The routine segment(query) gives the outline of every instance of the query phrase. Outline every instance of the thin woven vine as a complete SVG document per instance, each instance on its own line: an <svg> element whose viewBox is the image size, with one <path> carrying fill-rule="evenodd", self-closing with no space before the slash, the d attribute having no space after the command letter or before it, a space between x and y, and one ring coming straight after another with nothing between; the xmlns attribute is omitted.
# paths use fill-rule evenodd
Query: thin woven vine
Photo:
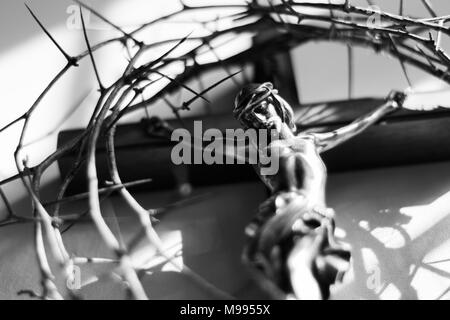
<svg viewBox="0 0 450 320"><path fill-rule="evenodd" d="M409 17L404 14L403 1L399 0L399 11L395 14L352 5L350 1L326 1L322 3L286 0L279 2L252 1L239 4L218 4L203 6L192 6L182 2L179 10L144 24L135 30L125 31L95 10L78 1L82 18L82 8L89 11L118 31L120 36L94 45L90 44L83 19L83 33L88 49L79 55L69 55L57 42L29 8L31 15L67 60L66 64L46 87L28 111L0 129L0 134L15 125L23 128L14 155L18 174L1 182L1 186L17 179L21 179L33 204L34 218L24 218L15 213L0 186L0 194L9 212L8 216L1 222L1 226L27 222L34 223L34 245L41 278L42 291L38 293L26 290L22 292L43 299L59 299L77 296L73 291L62 292L55 284L55 271L50 268L49 257L57 262L61 272L69 281L73 275L73 264L102 262L106 259L74 257L66 250L61 232L63 227L75 223L82 215L75 217L66 217L60 214L60 205L65 202L84 198L88 199L90 216L102 239L115 256L120 274L132 297L138 299L148 298L140 281L139 267L132 265L129 255L130 247L121 245L102 217L100 202L116 190L133 210L139 219L142 230L135 231L149 240L155 247L159 254L183 273L202 285L217 297L230 297L196 274L185 265L179 263L164 252L161 242L152 225L152 215L157 211L141 206L127 188L133 185L146 183L147 180L123 183L117 168L114 146L114 139L117 123L125 115L144 108L149 108L168 94L181 90L187 90L194 94L193 98L177 106L172 104L167 105L180 120L180 110L187 110L198 99L205 99L205 94L225 81L236 81L229 67L247 63L263 53L284 51L312 40L341 42L349 45L349 51L354 46L361 46L391 55L398 60L408 80L406 65L412 65L450 84L450 58L441 47L442 38L450 36L449 16L438 16L429 0L422 0L424 7L424 17ZM93 106L91 119L82 134L57 149L38 165L28 168L27 161L21 157L29 123L44 97L65 74L85 58L91 60L101 93L97 103ZM188 37L154 42L140 37L141 32L161 23L167 23L188 12L210 10L214 19L198 22L209 34L199 37ZM95 61L94 52L113 43L120 43L131 51L129 62L122 75L111 86L105 86L100 78ZM74 151L78 154L70 171L63 179L51 210L40 201L41 178L49 166L68 153ZM219 37L231 34L237 36L250 34L254 36L263 35L255 45L225 59L220 59L222 46L213 44ZM101 134L106 136L111 186L99 190L96 163L97 142ZM206 71L218 68L225 70L229 75L198 93L186 84ZM66 190L83 163L86 163L89 186L87 194L65 197ZM142 58L147 51L165 44L172 44L172 48L156 59L148 61ZM211 30L207 28L208 22L232 21L231 27ZM143 94L163 79L169 82L161 89L143 99ZM216 58L214 62L200 63L198 58L206 52L213 53ZM170 72L170 66L182 62L184 69L178 73ZM182 54L176 54L178 49L189 43L195 47ZM222 9L233 9L235 13L216 17ZM312 12L306 9L320 9ZM370 6L374 1L367 1Z"/></svg>

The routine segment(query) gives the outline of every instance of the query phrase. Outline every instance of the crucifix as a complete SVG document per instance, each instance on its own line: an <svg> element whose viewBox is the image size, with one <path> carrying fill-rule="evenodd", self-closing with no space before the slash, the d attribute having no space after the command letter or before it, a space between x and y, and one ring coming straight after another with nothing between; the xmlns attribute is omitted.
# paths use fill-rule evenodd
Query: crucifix
<svg viewBox="0 0 450 320"><path fill-rule="evenodd" d="M261 84L252 84L243 88L235 99L234 115L245 129L270 130L271 140L265 148L279 157L279 170L273 174L264 174L262 164L255 165L258 175L271 192L271 196L260 206L256 216L246 229L248 239L243 256L244 260L252 269L263 287L276 298L289 299L327 299L330 294L330 286L342 279L350 264L350 247L335 237L335 211L326 205L325 189L327 176L326 167L321 157L321 153L337 146L362 132L386 115L402 108L406 95L400 92L391 92L383 104L370 113L359 118L350 124L329 132L319 133L304 133L295 126L293 109L278 93L269 82Z"/></svg>

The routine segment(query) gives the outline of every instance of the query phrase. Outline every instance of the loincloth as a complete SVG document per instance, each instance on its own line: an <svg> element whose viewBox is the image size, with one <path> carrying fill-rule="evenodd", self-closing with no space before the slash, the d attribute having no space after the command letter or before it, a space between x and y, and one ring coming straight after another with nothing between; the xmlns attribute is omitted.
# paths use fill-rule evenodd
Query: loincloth
<svg viewBox="0 0 450 320"><path fill-rule="evenodd" d="M285 294L291 294L293 290L289 271L286 263L292 250L297 243L306 237L316 238L318 228L326 228L327 234L324 245L311 265L311 271L319 285L323 298L327 298L329 294L329 286L335 282L346 270L350 257L350 252L346 247L336 241L334 235L335 223L333 210L328 208L314 206L309 204L305 195L301 191L278 192L264 202L259 208L258 213L246 229L248 239L244 254L245 261L264 275L268 280L272 282ZM329 260L332 255L334 261L332 266L320 262ZM274 259L274 252L278 254Z"/></svg>

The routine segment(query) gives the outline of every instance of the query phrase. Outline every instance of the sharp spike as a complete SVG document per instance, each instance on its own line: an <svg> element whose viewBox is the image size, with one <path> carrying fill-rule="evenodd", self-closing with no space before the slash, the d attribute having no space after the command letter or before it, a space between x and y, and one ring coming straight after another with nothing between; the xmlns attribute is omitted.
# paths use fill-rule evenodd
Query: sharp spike
<svg viewBox="0 0 450 320"><path fill-rule="evenodd" d="M442 35L442 31L438 31L437 36L435 48L436 48L436 51L440 51L441 49ZM445 21L441 20L439 21L439 25L443 27L444 26L444 22Z"/></svg>
<svg viewBox="0 0 450 320"><path fill-rule="evenodd" d="M235 80L229 69L225 64L221 58L219 56L211 44L206 38L204 41L204 42L208 47L210 50L214 55L222 67L229 77L230 78L232 78L232 80L235 84L237 88L240 88L240 84Z"/></svg>
<svg viewBox="0 0 450 320"><path fill-rule="evenodd" d="M268 3L271 8L276 14L278 18L283 25L287 30L289 30L289 26L285 21L278 10L277 9L273 4L272 1L274 0L269 0Z"/></svg>
<svg viewBox="0 0 450 320"><path fill-rule="evenodd" d="M207 88L201 92L200 91L200 96L208 92L222 83L238 74L242 72L242 70L240 70L226 77ZM182 109L189 109L189 105L193 103L198 97L194 97L188 101L183 103Z"/></svg>
<svg viewBox="0 0 450 320"><path fill-rule="evenodd" d="M92 48L89 42L89 40L86 29L86 25L84 21L83 11L81 7L80 6L80 10L81 24L83 28L83 33L84 39L88 48L89 55L91 59L92 65L94 68L95 76L97 79L98 84L100 88L101 93L105 91L105 87L103 85L101 79L100 81L100 76L98 72L97 66L95 62L93 53L92 52Z"/></svg>
<svg viewBox="0 0 450 320"><path fill-rule="evenodd" d="M25 5L28 10L34 19L38 24L44 32L50 39L58 49L64 56L67 60L68 61L70 62L74 60L74 58L67 54L57 42L54 38L44 26L37 17L28 5L25 2Z"/></svg>
<svg viewBox="0 0 450 320"><path fill-rule="evenodd" d="M354 61L353 48L350 46L352 45L347 45L348 59L348 98L351 99L352 99L353 95L354 79Z"/></svg>
<svg viewBox="0 0 450 320"><path fill-rule="evenodd" d="M430 58L418 44L417 47L417 48L426 59L430 66L431 67L434 69L436 69L436 67L433 62L432 62Z"/></svg>
<svg viewBox="0 0 450 320"><path fill-rule="evenodd" d="M119 184L105 187L99 189L98 195L105 194L119 190L122 188L129 188L146 184L152 182L152 179L141 179L143 180L138 180L126 183ZM57 200L47 202L42 205L46 207L53 205L60 204L82 200L88 198L89 194L88 192L84 192L86 193L81 193Z"/></svg>
<svg viewBox="0 0 450 320"><path fill-rule="evenodd" d="M150 71L156 73L169 80L176 83L182 87L189 91L195 95L195 98L201 98L207 102L210 103L210 101L204 97L203 97L201 93L199 93L192 89L188 86L185 85L179 81L160 72L156 70L154 70Z"/></svg>
<svg viewBox="0 0 450 320"><path fill-rule="evenodd" d="M435 12L431 3L431 1L427 0L421 0L423 4L426 8L432 17L437 17L437 13Z"/></svg>
<svg viewBox="0 0 450 320"><path fill-rule="evenodd" d="M175 50L189 38L193 31L190 32L190 33L180 40L170 49L158 58L150 63L149 65L150 67L155 65L161 61Z"/></svg>
<svg viewBox="0 0 450 320"><path fill-rule="evenodd" d="M390 34L389 37L394 50L397 54L397 57L400 63L403 73L408 84L411 89L413 86L407 71L406 66L403 60L400 56L400 52L399 52L394 40Z"/></svg>
<svg viewBox="0 0 450 320"><path fill-rule="evenodd" d="M143 44L142 42L137 40L128 33L126 32L121 28L106 18L95 10L89 6L78 0L74 0L78 5L88 10L96 16L108 24L128 38L135 42L138 46L142 46Z"/></svg>
<svg viewBox="0 0 450 320"><path fill-rule="evenodd" d="M90 45L87 33L83 14L81 5L79 8L82 25L83 33L84 37L88 50L89 54L94 70L100 89L100 92L103 93L105 89L105 88L102 83L100 78L96 64L94 59L91 45Z"/></svg>

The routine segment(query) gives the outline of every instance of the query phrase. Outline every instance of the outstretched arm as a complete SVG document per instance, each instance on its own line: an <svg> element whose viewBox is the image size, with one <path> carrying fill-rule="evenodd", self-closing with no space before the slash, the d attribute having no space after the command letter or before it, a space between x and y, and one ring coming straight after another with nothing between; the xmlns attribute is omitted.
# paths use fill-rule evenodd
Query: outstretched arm
<svg viewBox="0 0 450 320"><path fill-rule="evenodd" d="M400 109L405 99L405 94L398 92L392 92L387 98L385 103L370 113L359 118L350 124L348 125L330 132L314 134L317 140L317 144L319 145L319 152L323 152L333 148L359 134L378 121L384 116L396 110Z"/></svg>

